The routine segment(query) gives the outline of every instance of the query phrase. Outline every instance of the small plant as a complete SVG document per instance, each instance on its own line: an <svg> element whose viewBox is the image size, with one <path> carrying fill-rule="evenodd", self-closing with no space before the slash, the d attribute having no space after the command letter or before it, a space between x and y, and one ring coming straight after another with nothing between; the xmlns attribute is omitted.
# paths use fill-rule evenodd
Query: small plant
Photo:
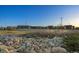
<svg viewBox="0 0 79 59"><path fill-rule="evenodd" d="M64 38L64 49L65 47L68 51L69 52L79 52L79 35L77 34L70 34L65 37Z"/></svg>

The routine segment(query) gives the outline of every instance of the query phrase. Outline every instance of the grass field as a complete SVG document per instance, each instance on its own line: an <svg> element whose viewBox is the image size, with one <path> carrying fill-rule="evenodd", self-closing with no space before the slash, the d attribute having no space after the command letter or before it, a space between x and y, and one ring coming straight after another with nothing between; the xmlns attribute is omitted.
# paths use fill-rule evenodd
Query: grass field
<svg viewBox="0 0 79 59"><path fill-rule="evenodd" d="M0 30L0 35L15 35L26 34L30 33L30 31L24 31L12 30Z"/></svg>
<svg viewBox="0 0 79 59"><path fill-rule="evenodd" d="M0 36L1 34L0 39L0 52L3 53L56 53L61 52L59 53L64 52L79 52L79 30L62 30L54 29L56 30L42 29L34 29L26 30L28 29L22 30L23 29L19 30L0 30ZM31 36L28 38L27 35ZM17 36L20 35L22 36ZM6 35L8 36L5 36ZM12 36L9 36L10 35Z"/></svg>

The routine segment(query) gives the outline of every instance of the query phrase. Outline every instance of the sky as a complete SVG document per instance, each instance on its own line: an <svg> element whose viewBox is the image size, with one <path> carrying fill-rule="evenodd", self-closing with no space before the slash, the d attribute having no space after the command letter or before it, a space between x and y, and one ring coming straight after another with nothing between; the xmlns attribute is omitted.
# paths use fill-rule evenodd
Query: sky
<svg viewBox="0 0 79 59"><path fill-rule="evenodd" d="M10 26L25 25L30 25L34 26L32 25L37 26L46 26L51 25L56 26L60 25L61 21L61 16L62 18L62 25L73 25L77 27L78 26L79 28L79 6L77 5L0 5L0 26Z"/></svg>

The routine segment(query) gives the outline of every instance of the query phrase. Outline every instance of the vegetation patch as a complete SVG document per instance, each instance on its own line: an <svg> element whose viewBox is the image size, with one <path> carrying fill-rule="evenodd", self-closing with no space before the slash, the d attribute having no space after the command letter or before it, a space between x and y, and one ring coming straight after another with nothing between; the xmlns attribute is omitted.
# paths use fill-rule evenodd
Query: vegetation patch
<svg viewBox="0 0 79 59"><path fill-rule="evenodd" d="M69 34L65 35L63 43L64 43L64 48L67 49L68 52L79 52L79 33L72 33L74 34Z"/></svg>

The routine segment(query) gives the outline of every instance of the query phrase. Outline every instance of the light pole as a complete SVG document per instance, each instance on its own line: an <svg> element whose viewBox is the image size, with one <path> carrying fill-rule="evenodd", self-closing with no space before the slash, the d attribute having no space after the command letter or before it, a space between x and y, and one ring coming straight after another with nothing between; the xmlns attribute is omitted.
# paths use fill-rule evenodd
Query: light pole
<svg viewBox="0 0 79 59"><path fill-rule="evenodd" d="M59 26L62 26L62 23L63 17L61 17L61 25Z"/></svg>

